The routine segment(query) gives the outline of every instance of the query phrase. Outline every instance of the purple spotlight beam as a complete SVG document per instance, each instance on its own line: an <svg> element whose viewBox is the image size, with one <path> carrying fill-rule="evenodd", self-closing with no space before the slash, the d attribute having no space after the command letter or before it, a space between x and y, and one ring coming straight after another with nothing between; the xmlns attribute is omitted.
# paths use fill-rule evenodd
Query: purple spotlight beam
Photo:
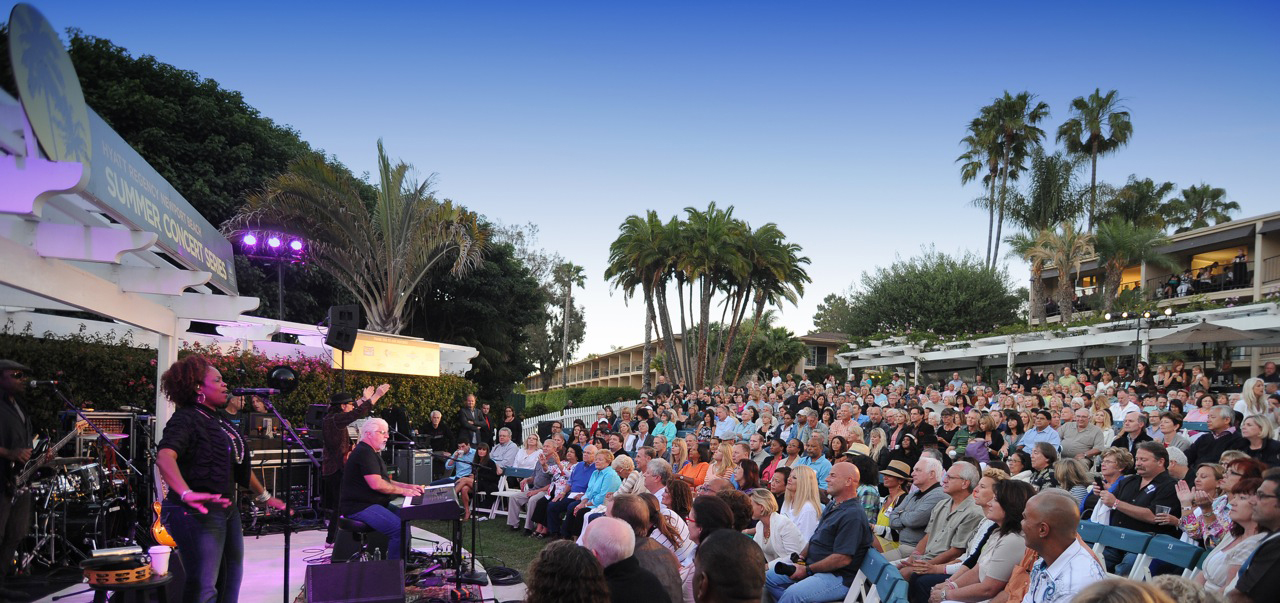
<svg viewBox="0 0 1280 603"><path fill-rule="evenodd" d="M303 248L303 243L299 240L294 240L290 242L289 247L295 252L301 252Z"/></svg>
<svg viewBox="0 0 1280 603"><path fill-rule="evenodd" d="M257 238L253 233L249 233L244 235L242 242L244 245L253 246L257 244Z"/></svg>
<svg viewBox="0 0 1280 603"><path fill-rule="evenodd" d="M277 248L281 246L282 242L280 238L276 236L272 236L268 239L267 244L272 248Z"/></svg>

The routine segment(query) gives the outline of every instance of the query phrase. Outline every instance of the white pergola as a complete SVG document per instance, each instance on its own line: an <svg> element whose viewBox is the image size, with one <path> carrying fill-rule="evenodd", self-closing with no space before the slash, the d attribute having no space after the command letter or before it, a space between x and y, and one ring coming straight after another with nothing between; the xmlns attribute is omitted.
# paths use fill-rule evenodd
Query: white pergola
<svg viewBox="0 0 1280 603"><path fill-rule="evenodd" d="M877 346L837 354L837 361L853 376L858 369L910 366L917 377L923 371L945 371L969 369L979 366L1004 366L1007 370L1020 365L1066 362L1078 363L1091 358L1132 355L1136 352L1145 359L1152 350L1149 342L1204 321L1250 332L1261 338L1232 344L1257 348L1280 346L1280 306L1273 302L1179 314L1171 318L1133 319L1034 333L990 337L942 344L933 349L924 349L901 338L882 342ZM1200 343L1157 347L1156 352L1200 349Z"/></svg>

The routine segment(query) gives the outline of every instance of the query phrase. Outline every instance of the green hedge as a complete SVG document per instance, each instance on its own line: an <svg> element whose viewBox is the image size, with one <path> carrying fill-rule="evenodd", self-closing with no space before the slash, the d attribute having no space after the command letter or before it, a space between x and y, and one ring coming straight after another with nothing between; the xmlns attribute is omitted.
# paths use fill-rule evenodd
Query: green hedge
<svg viewBox="0 0 1280 603"><path fill-rule="evenodd" d="M640 390L630 387L572 387L565 389L559 389L526 395L526 416L533 416L563 409L568 399L573 401L575 407L587 407L615 403L620 398L626 401L637 400L640 395Z"/></svg>
<svg viewBox="0 0 1280 603"><path fill-rule="evenodd" d="M29 327L16 334L8 324L0 333L0 357L15 360L31 367L34 379L59 379L61 389L74 403L98 410L114 410L125 404L154 411L156 351L145 347L137 347L128 335L93 335L82 332L64 336L47 333L37 337ZM193 353L205 354L235 387L267 387L266 374L272 366L287 364L299 373L299 385L293 392L273 400L286 417L300 426L307 404L328 403L329 396L337 389L341 371L330 367L327 359L269 358L262 354L237 348L223 354L197 344L179 350L180 358ZM468 394L476 393L476 384L458 376L425 377L346 371L345 389L357 395L364 386L386 382L392 385L391 391L379 401L378 408L393 404L403 408L416 426L425 423L431 410L440 410L450 422ZM37 426L51 425L64 405L46 388L28 390L26 403Z"/></svg>

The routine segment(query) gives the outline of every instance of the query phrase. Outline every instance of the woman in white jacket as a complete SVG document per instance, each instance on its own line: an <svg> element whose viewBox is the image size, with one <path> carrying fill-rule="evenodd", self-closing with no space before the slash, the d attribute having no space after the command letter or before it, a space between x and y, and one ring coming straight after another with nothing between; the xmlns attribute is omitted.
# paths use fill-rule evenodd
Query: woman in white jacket
<svg viewBox="0 0 1280 603"><path fill-rule="evenodd" d="M789 560L792 553L800 553L806 545L798 527L788 518L779 512L775 497L767 489L759 488L749 491L753 512L753 518L761 522L752 530L748 530L762 550L767 561L771 562L778 559Z"/></svg>

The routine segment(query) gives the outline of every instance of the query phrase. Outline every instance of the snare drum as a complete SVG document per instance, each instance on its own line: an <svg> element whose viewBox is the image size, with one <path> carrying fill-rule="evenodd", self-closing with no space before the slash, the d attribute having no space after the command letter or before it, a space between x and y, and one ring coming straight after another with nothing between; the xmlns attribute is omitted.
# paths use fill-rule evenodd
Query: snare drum
<svg viewBox="0 0 1280 603"><path fill-rule="evenodd" d="M68 470L68 474L83 499L94 502L105 499L110 497L112 486L110 479L100 464L96 463L91 463L72 467Z"/></svg>

